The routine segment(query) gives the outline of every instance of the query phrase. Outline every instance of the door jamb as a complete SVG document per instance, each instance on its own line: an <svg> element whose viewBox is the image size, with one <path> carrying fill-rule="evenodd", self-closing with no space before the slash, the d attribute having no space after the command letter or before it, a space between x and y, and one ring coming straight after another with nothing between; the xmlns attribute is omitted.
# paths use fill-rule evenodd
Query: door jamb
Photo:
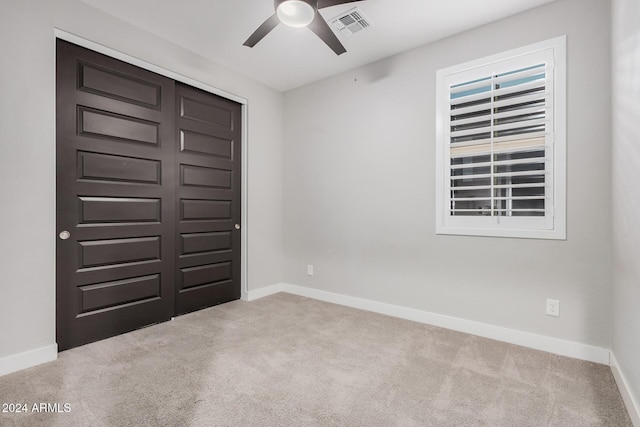
<svg viewBox="0 0 640 427"><path fill-rule="evenodd" d="M84 38L54 27L54 59L55 57L55 38L61 39L155 73L200 89L241 104L241 224L241 300L248 300L248 119L248 103L247 99L159 66L153 64ZM55 228L52 235L57 235ZM55 140L55 125L54 127L54 142ZM54 191L54 201L57 199ZM54 77L55 75L55 64L54 66Z"/></svg>

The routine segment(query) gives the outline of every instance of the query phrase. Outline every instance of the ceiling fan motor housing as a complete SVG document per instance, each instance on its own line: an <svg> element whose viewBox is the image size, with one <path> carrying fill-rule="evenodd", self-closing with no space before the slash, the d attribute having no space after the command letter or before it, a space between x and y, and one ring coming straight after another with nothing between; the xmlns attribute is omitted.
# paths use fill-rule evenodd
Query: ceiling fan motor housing
<svg viewBox="0 0 640 427"><path fill-rule="evenodd" d="M297 0L308 4L313 7L311 8L317 9L317 6L318 0ZM274 9L277 10L278 6L283 3L291 0L274 0Z"/></svg>

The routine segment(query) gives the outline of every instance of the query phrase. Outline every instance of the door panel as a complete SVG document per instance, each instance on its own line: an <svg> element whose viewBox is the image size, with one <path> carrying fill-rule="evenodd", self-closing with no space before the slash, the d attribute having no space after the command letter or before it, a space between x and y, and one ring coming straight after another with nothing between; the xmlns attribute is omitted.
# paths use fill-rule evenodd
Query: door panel
<svg viewBox="0 0 640 427"><path fill-rule="evenodd" d="M232 171L228 170L205 167L190 165L180 165L180 170L181 186L195 186L215 188L231 189Z"/></svg>
<svg viewBox="0 0 640 427"><path fill-rule="evenodd" d="M81 151L77 151L78 180L97 180L136 183L157 184L161 184L160 175L161 167L161 162L156 160L142 159L108 154L104 154Z"/></svg>
<svg viewBox="0 0 640 427"><path fill-rule="evenodd" d="M226 232L182 234L182 254L187 255L196 254L204 252L227 250L231 250L231 231Z"/></svg>
<svg viewBox="0 0 640 427"><path fill-rule="evenodd" d="M96 64L91 64L80 62L78 63L79 83L80 90L148 107L149 108L160 109L161 105L161 85L154 82L139 79L133 76L121 73L115 70L101 67Z"/></svg>
<svg viewBox="0 0 640 427"><path fill-rule="evenodd" d="M217 285L221 282L228 282L231 278L231 261L225 261L225 262L186 268L181 268L182 276L182 289L188 289L197 286L213 286Z"/></svg>
<svg viewBox="0 0 640 427"><path fill-rule="evenodd" d="M60 351L169 319L174 314L175 246L175 142L174 84L172 80L59 40L57 46L57 229L70 231L70 239L57 241L57 338Z"/></svg>
<svg viewBox="0 0 640 427"><path fill-rule="evenodd" d="M205 93L182 85L183 91L181 96L178 101L180 106L179 115L183 118L194 121L199 121L208 124L219 126L224 129L233 130L233 103L211 94Z"/></svg>
<svg viewBox="0 0 640 427"><path fill-rule="evenodd" d="M128 302L160 297L160 275L153 275L89 285L80 286L81 296L81 312L84 313L104 308L117 306Z"/></svg>
<svg viewBox="0 0 640 427"><path fill-rule="evenodd" d="M194 153L214 156L229 160L231 160L233 140L222 137L216 137L209 135L205 135L200 133L181 130L180 135L181 151L187 153L191 152Z"/></svg>
<svg viewBox="0 0 640 427"><path fill-rule="evenodd" d="M177 266L176 313L181 314L201 308L240 298L240 230L235 228L235 224L240 224L240 146L241 112L239 104L182 84L176 83L176 139L179 143L176 148L178 179L176 208L178 241Z"/></svg>
<svg viewBox="0 0 640 427"><path fill-rule="evenodd" d="M80 246L80 260L79 265L80 269L89 267L106 266L145 261L160 261L160 236L152 236L154 237L98 240L79 242Z"/></svg>
<svg viewBox="0 0 640 427"><path fill-rule="evenodd" d="M160 214L161 200L157 199L144 198L90 197L79 197L80 203L80 224L101 223L123 223L146 222L161 222Z"/></svg>

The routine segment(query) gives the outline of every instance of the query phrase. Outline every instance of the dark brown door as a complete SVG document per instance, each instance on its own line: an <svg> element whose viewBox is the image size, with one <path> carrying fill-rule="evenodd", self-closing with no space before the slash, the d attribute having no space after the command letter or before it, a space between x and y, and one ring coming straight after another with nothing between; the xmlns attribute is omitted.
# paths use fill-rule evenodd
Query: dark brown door
<svg viewBox="0 0 640 427"><path fill-rule="evenodd" d="M57 339L60 351L166 320L175 315L237 299L240 295L241 106L236 103L66 42L57 40L57 206Z"/></svg>
<svg viewBox="0 0 640 427"><path fill-rule="evenodd" d="M240 234L241 154L240 150L241 120L241 107L237 103L176 82L176 147L178 179L176 204L178 241L177 264L176 313L180 314L240 298Z"/></svg>
<svg viewBox="0 0 640 427"><path fill-rule="evenodd" d="M57 338L60 351L168 319L174 314L175 240L175 114L174 81L136 67L59 40L57 47L57 230L60 236L57 240Z"/></svg>

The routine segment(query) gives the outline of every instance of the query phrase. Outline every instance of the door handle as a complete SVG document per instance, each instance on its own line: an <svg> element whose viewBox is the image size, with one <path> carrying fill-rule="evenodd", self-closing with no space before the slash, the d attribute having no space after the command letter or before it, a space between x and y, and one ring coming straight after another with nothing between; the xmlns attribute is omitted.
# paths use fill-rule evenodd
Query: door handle
<svg viewBox="0 0 640 427"><path fill-rule="evenodd" d="M69 239L71 235L70 232L65 230L59 233L59 237L61 240L65 240Z"/></svg>
<svg viewBox="0 0 640 427"><path fill-rule="evenodd" d="M238 230L241 228L240 224L236 223L234 226L235 229Z"/></svg>

